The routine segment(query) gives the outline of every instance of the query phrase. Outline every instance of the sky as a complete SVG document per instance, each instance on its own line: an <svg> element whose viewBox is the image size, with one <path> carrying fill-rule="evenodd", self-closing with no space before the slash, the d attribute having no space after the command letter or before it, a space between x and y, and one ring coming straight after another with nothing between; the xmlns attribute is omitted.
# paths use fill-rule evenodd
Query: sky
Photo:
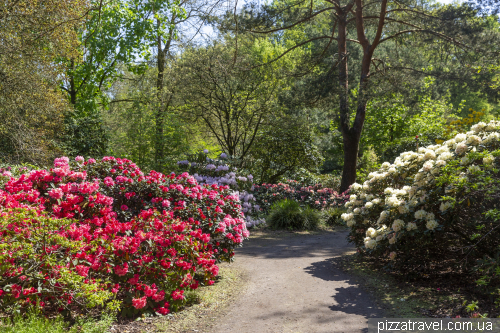
<svg viewBox="0 0 500 333"><path fill-rule="evenodd" d="M442 3L445 4L449 4L455 1L456 0L437 0L437 1ZM463 2L459 0L458 2Z"/></svg>

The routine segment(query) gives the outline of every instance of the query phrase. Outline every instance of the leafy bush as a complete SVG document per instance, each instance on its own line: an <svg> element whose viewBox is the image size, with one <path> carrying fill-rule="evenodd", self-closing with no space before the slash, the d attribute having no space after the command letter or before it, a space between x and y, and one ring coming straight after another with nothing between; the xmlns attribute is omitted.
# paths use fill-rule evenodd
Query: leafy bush
<svg viewBox="0 0 500 333"><path fill-rule="evenodd" d="M219 157L214 159L207 157L209 152L207 149L191 156L189 160L178 161L179 170L188 170L192 173L194 178L201 184L207 184L211 185L215 184L219 186L228 186L241 201L242 211L245 214L246 226L251 227L260 224L263 219L255 218L260 212L260 206L255 204L255 197L248 192L252 187L253 176L247 172L243 173L235 166L240 162L222 153Z"/></svg>
<svg viewBox="0 0 500 333"><path fill-rule="evenodd" d="M87 281L74 269L67 267L69 260L77 255L79 251L87 245L83 240L64 237L65 233L71 232L71 220L50 218L44 213L19 204L13 196L0 192L0 201L7 207L18 206L14 208L5 208L1 211L0 224L0 277L0 304L2 309L7 312L13 312L27 306L34 305L45 307L47 302L45 298L51 299L52 307L58 309L74 302L92 307L103 304L112 298L112 293L104 290L104 284L100 281Z"/></svg>
<svg viewBox="0 0 500 333"><path fill-rule="evenodd" d="M56 159L54 168L49 170L34 170L17 178L4 174L0 176L9 178L0 194L1 229L0 248L0 307L7 312L32 304L46 309L81 310L107 303L116 309L118 305L124 315L147 311L165 314L184 303L184 290L196 289L200 283L211 284L218 273L216 262L232 260L234 249L248 235L239 203L227 186L200 186L193 177L187 174L166 176L153 171L146 175L131 161L106 157L99 162L78 157L74 163L65 158Z"/></svg>
<svg viewBox="0 0 500 333"><path fill-rule="evenodd" d="M320 220L319 214L315 209L308 207L302 208L298 202L289 199L285 199L277 202L272 205L268 218L268 224L272 227L278 229L292 229L296 230L313 229L317 228Z"/></svg>
<svg viewBox="0 0 500 333"><path fill-rule="evenodd" d="M350 201L344 206L349 210L341 216L350 228L350 241L356 244L360 250L373 257L391 259L390 267L405 273L420 274L437 266L469 269L473 267L486 275L477 282L485 284L498 278L500 250L500 212L496 207L500 194L500 171L497 166L500 153L500 121L475 124L467 134L460 134L440 145L435 145L403 153L392 164L385 162L377 172L370 173L365 184L352 184Z"/></svg>
<svg viewBox="0 0 500 333"><path fill-rule="evenodd" d="M213 184L230 186L230 188L236 191L242 191L249 190L252 185L253 176L247 172L242 172L241 168L238 168L240 161L231 157L224 153L220 154L218 158L208 158L209 151L206 148L204 151L191 155L188 160L177 161L178 167L181 171L187 171L201 184Z"/></svg>
<svg viewBox="0 0 500 333"><path fill-rule="evenodd" d="M319 224L321 220L319 211L315 209L308 206L304 207L306 208L302 208L302 215L304 219L303 228L304 229L310 230L317 229Z"/></svg>
<svg viewBox="0 0 500 333"><path fill-rule="evenodd" d="M5 320L3 322L1 331L4 333L56 333L102 333L109 332L109 329L115 318L107 314L100 320L94 320L90 318L78 318L72 327L68 328L68 323L64 321L61 316L51 319L45 318L37 311L30 311L24 316L17 314L14 318Z"/></svg>
<svg viewBox="0 0 500 333"><path fill-rule="evenodd" d="M345 224L341 217L342 214L346 212L346 209L343 207L335 207L331 208L327 208L321 212L321 217L325 224L329 226L344 226Z"/></svg>

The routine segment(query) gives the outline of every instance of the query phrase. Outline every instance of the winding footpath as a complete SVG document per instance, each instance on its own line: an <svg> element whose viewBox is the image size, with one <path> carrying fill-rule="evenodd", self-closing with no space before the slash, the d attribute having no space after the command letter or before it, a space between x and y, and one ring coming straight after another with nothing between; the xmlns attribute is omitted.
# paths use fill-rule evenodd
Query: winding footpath
<svg viewBox="0 0 500 333"><path fill-rule="evenodd" d="M237 250L234 264L244 271L247 280L247 288L235 301L228 311L211 330L215 333L271 333L289 332L298 333L367 332L367 317L383 317L382 311L371 297L361 289L353 279L337 268L335 262L344 254L354 250L347 242L345 232L329 232L316 235L292 235L276 238L256 237L245 242L244 247Z"/></svg>

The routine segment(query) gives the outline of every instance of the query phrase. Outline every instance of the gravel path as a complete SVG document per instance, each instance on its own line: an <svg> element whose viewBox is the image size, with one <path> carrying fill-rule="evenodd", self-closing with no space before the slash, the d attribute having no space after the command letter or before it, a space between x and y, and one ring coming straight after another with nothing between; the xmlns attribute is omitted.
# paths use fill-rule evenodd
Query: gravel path
<svg viewBox="0 0 500 333"><path fill-rule="evenodd" d="M287 237L273 238L259 237L250 239L244 243L244 247L237 250L235 264L246 273L247 287L230 307L227 314L223 316L211 330L215 333L227 333L231 332L246 333L289 332L298 333L367 332L367 317L382 317L382 311L368 294L362 291L355 281L336 267L336 258L354 249L346 242L346 232L329 232L316 235L292 235Z"/></svg>

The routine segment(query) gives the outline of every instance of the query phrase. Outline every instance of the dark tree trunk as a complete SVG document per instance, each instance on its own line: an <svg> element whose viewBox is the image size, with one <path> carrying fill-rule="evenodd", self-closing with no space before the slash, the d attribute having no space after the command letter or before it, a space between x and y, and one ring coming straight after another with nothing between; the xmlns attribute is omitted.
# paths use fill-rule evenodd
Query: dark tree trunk
<svg viewBox="0 0 500 333"><path fill-rule="evenodd" d="M74 80L74 74L75 64L73 58L71 61L71 70L72 70L70 78L70 87L69 87L70 103L74 106L76 103L76 97L77 93Z"/></svg>
<svg viewBox="0 0 500 333"><path fill-rule="evenodd" d="M356 173L360 139L365 117L366 107L366 103L359 103L354 124L352 128L348 128L344 131L342 131L343 136L344 154L344 163L340 191L344 192L348 189L350 185L356 182Z"/></svg>
<svg viewBox="0 0 500 333"><path fill-rule="evenodd" d="M363 49L363 58L361 64L361 71L356 114L352 128L350 125L350 117L347 103L348 81L346 42L346 29L345 20L346 14L353 7L346 7L337 11L339 18L339 35L338 39L339 51L339 78L341 87L340 110L340 126L343 137L344 149L344 163L340 191L345 192L356 180L356 170L360 139L365 119L366 107L368 99L367 94L368 82L370 74L370 67L375 49L379 43L381 38L384 25L387 5L387 0L382 0L377 31L372 44L371 45L365 33L362 0L355 0L356 6L355 14L356 18L356 22L357 38Z"/></svg>
<svg viewBox="0 0 500 333"><path fill-rule="evenodd" d="M340 191L343 192L347 190L351 184L353 184L356 180L356 170L357 162L359 147L359 139L356 138L356 133L351 133L352 131L348 133L343 135L344 160L342 178Z"/></svg>

